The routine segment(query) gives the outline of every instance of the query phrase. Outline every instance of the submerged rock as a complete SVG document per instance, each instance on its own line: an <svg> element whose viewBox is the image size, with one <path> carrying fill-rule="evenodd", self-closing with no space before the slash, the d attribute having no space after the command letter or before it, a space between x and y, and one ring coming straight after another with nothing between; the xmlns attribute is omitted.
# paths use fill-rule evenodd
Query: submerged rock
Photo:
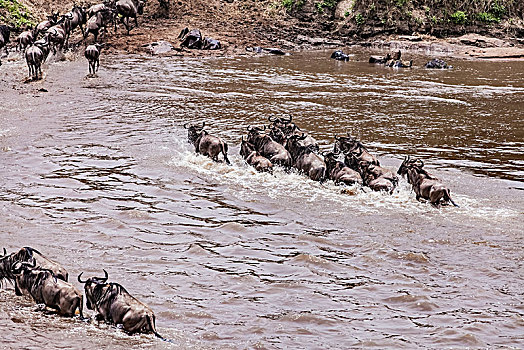
<svg viewBox="0 0 524 350"><path fill-rule="evenodd" d="M436 69L445 69L452 68L452 66L448 65L444 60L438 59L433 59L425 64L425 68Z"/></svg>

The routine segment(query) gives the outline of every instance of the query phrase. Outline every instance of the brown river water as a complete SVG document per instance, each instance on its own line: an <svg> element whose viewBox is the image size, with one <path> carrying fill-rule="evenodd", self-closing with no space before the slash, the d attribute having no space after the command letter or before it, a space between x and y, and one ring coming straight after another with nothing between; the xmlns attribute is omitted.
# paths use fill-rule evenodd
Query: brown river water
<svg viewBox="0 0 524 350"><path fill-rule="evenodd" d="M0 291L0 349L73 349L185 348L193 349L524 348L524 61L476 62L448 59L455 69L435 72L419 67L429 58L417 55L418 68L399 70L366 64L369 52L356 51L350 62L328 60L330 52L299 53L289 56L196 59L113 56L104 58L97 78L86 79L87 65L84 59L46 64L44 81L27 84L9 82L10 77L21 83L27 73L23 60L6 62L0 69L2 100L0 111L0 245L10 252L29 245L66 266L77 288L76 275L103 275L102 269L155 311L158 331L173 342L164 342L151 335L129 336L115 327L47 314L28 299L14 296L12 285L5 283ZM238 144L248 125L263 125L270 114L292 114L297 124L317 138L324 150L330 148L335 134L348 132L360 138L385 165L396 170L406 154L421 156L430 170L447 184L458 207L435 208L417 200L404 179L392 195L315 183L296 173L259 174L244 164L238 154ZM188 121L206 121L211 131L229 142L232 167L194 154L182 125Z"/></svg>

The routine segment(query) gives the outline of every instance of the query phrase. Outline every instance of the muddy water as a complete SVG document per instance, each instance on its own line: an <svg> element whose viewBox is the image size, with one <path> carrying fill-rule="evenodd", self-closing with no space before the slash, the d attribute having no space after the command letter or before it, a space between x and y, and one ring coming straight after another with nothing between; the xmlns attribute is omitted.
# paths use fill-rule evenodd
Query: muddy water
<svg viewBox="0 0 524 350"><path fill-rule="evenodd" d="M116 328L44 314L27 299L16 297L9 284L0 291L0 324L3 348L124 348L377 348L520 348L524 342L523 270L523 154L524 62L452 62L454 70L442 71L384 69L363 63L369 53L358 53L350 63L327 60L327 51L281 57L198 59L111 57L104 60L97 79L85 79L87 65L83 60L48 64L45 81L28 85L4 84L0 89L9 96L0 106L0 204L0 243L10 251L29 244L64 264L75 281L78 274L101 275L103 269L156 312L158 330L175 344L164 343L151 336L128 336ZM396 170L405 154L422 156L430 170L446 182L460 208L436 208L417 202L404 179L393 196L350 189L344 192L331 183L320 184L277 170L274 176L256 173L238 157L238 143L247 125L263 124L268 114L289 113L327 149L335 133L349 132L361 138L386 165ZM232 167L197 156L186 142L183 122L204 121L230 144ZM27 72L20 61L4 64L1 72L20 82Z"/></svg>

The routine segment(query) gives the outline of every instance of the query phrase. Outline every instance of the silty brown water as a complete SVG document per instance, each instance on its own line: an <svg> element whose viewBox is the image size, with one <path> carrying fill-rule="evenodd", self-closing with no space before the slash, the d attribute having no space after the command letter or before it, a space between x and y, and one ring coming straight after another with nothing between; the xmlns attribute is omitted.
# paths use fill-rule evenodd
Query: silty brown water
<svg viewBox="0 0 524 350"><path fill-rule="evenodd" d="M0 119L1 174L0 208L0 243L10 251L30 245L64 264L76 286L76 275L103 275L103 269L156 312L158 331L173 340L175 348L379 348L522 347L523 317L523 154L524 62L484 62L452 61L454 70L431 71L420 68L396 70L365 64L368 53L357 52L350 62L328 60L329 52L312 52L283 57L254 57L199 59L106 56L96 79L84 79L88 66L83 60L48 64L46 82L34 84L34 90L2 101ZM405 154L422 156L431 172L443 179L460 208L446 207L439 209L417 202L404 179L392 195L350 189L344 193L331 183L318 184L294 173L257 174L238 156L238 144L248 125L263 125L270 114L289 113L296 123L316 137L324 150L330 148L335 134L350 133L360 138L389 168L396 170ZM5 285L0 292L0 322L3 348L126 348L173 348L151 336L128 336L113 327L43 314L27 299L14 296L13 288ZM207 122L209 130L229 142L232 167L195 155L182 126L186 121ZM21 61L4 64L20 81L27 72ZM420 66L428 57L415 57ZM49 93L36 92L42 85Z"/></svg>

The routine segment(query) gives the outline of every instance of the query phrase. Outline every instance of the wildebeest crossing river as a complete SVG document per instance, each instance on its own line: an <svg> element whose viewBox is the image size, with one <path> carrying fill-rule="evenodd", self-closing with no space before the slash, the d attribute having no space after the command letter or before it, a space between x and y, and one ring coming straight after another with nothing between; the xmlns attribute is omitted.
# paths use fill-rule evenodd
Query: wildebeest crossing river
<svg viewBox="0 0 524 350"><path fill-rule="evenodd" d="M74 285L78 274L103 275L102 269L155 311L157 330L181 348L383 348L518 347L522 345L523 309L523 158L524 62L485 62L451 61L453 70L431 71L420 68L396 70L365 64L369 53L359 53L349 62L332 61L326 51L279 57L187 59L112 56L103 58L97 79L84 79L88 65L83 61L50 63L45 81L30 84L28 93L17 94L4 85L0 89L14 98L4 98L0 108L0 201L1 245L11 251L30 245L67 267ZM248 125L264 124L270 114L291 114L296 122L319 140L322 149L330 148L334 135L349 132L361 139L385 166L396 170L406 154L420 156L432 172L447 184L458 207L436 208L417 202L404 178L392 195L352 189L345 191L329 182L321 184L294 173L262 174L245 165L238 154L238 144ZM4 348L70 348L153 348L173 346L149 335L129 336L111 327L42 313L27 299L15 296L11 287L0 290L0 325ZM182 125L189 121L207 122L210 131L228 141L231 167L194 154ZM1 67L20 81L26 76L24 62L7 62ZM415 59L419 66L427 57Z"/></svg>

